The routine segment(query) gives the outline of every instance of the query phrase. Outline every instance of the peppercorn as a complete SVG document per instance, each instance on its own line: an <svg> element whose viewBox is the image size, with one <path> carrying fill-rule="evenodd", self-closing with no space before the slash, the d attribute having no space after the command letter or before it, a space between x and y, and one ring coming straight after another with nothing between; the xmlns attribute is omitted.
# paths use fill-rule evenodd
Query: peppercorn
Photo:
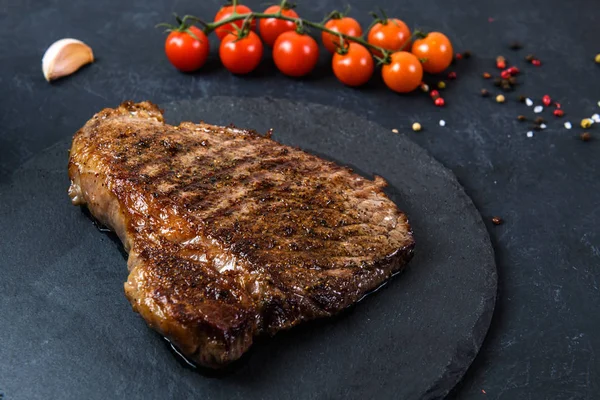
<svg viewBox="0 0 600 400"><path fill-rule="evenodd" d="M507 80L502 80L502 82L501 86L503 90L507 91L512 90L512 87L509 81Z"/></svg>
<svg viewBox="0 0 600 400"><path fill-rule="evenodd" d="M503 219L500 217L496 216L495 215L492 219L493 224L497 225L501 225L503 223Z"/></svg>
<svg viewBox="0 0 600 400"><path fill-rule="evenodd" d="M491 74L487 73L489 72L484 72L482 76L483 76L484 79L489 79L491 78Z"/></svg>
<svg viewBox="0 0 600 400"><path fill-rule="evenodd" d="M509 73L512 75L516 75L520 73L519 67L518 69L516 66L511 66L513 67L508 68Z"/></svg>
<svg viewBox="0 0 600 400"><path fill-rule="evenodd" d="M512 77L512 75L508 80L509 83L513 86L517 85L518 81L517 81L516 77Z"/></svg>
<svg viewBox="0 0 600 400"><path fill-rule="evenodd" d="M536 131L541 131L543 128L539 125L536 124L532 126L531 129L535 130Z"/></svg>
<svg viewBox="0 0 600 400"><path fill-rule="evenodd" d="M544 105L545 106L549 106L552 102L552 101L549 95L544 95L542 98L542 102Z"/></svg>
<svg viewBox="0 0 600 400"><path fill-rule="evenodd" d="M518 121L526 121L526 117L524 115L520 115L517 117Z"/></svg>
<svg viewBox="0 0 600 400"><path fill-rule="evenodd" d="M591 119L587 118L582 120L580 124L583 129L586 129L590 128L593 122Z"/></svg>
<svg viewBox="0 0 600 400"><path fill-rule="evenodd" d="M535 56L531 54L530 54L526 56L525 59L526 61L531 62L535 59Z"/></svg>
<svg viewBox="0 0 600 400"><path fill-rule="evenodd" d="M456 53L455 55L455 59L459 60L463 58L463 55L460 53Z"/></svg>
<svg viewBox="0 0 600 400"><path fill-rule="evenodd" d="M518 102L525 103L526 99L526 96L522 95L519 95L518 99L520 101Z"/></svg>
<svg viewBox="0 0 600 400"><path fill-rule="evenodd" d="M519 50L523 48L523 46L520 42L516 41L512 41L510 45L510 49L515 50Z"/></svg>
<svg viewBox="0 0 600 400"><path fill-rule="evenodd" d="M541 65L541 61L539 59L535 59L531 61L532 65L536 66L540 66Z"/></svg>
<svg viewBox="0 0 600 400"><path fill-rule="evenodd" d="M506 79L510 78L511 74L509 71L510 70L503 70L501 73L501 78L506 80Z"/></svg>
<svg viewBox="0 0 600 400"><path fill-rule="evenodd" d="M594 59L596 63L600 64L600 53L596 55Z"/></svg>
<svg viewBox="0 0 600 400"><path fill-rule="evenodd" d="M445 105L445 101L442 97L438 97L435 101L434 104L439 107L441 107Z"/></svg>
<svg viewBox="0 0 600 400"><path fill-rule="evenodd" d="M446 83L444 81L440 81L437 83L437 87L440 89L445 89L446 87Z"/></svg>
<svg viewBox="0 0 600 400"><path fill-rule="evenodd" d="M416 132L420 131L422 128L420 123L416 122L412 124L412 130Z"/></svg>
<svg viewBox="0 0 600 400"><path fill-rule="evenodd" d="M453 71L448 73L448 79L452 79L452 80L457 78L456 72Z"/></svg>
<svg viewBox="0 0 600 400"><path fill-rule="evenodd" d="M589 132L585 132L581 134L580 137L582 141L586 142L590 140L591 140L591 136Z"/></svg>
<svg viewBox="0 0 600 400"><path fill-rule="evenodd" d="M434 89L435 90L431 90L430 95L433 99L437 99L435 98L439 97L439 91Z"/></svg>
<svg viewBox="0 0 600 400"><path fill-rule="evenodd" d="M553 115L557 117L562 117L564 115L564 111L561 109L556 109L553 111Z"/></svg>
<svg viewBox="0 0 600 400"><path fill-rule="evenodd" d="M500 87L502 84L502 79L500 77L496 77L495 79L494 77L494 85L498 87Z"/></svg>
<svg viewBox="0 0 600 400"><path fill-rule="evenodd" d="M425 83L421 83L420 87L423 92L429 92L429 86Z"/></svg>
<svg viewBox="0 0 600 400"><path fill-rule="evenodd" d="M505 96L501 94L500 94L496 96L496 102L499 103L504 103L505 101Z"/></svg>
<svg viewBox="0 0 600 400"><path fill-rule="evenodd" d="M472 54L471 51L464 51L463 54L463 58L467 59L471 57Z"/></svg>
<svg viewBox="0 0 600 400"><path fill-rule="evenodd" d="M484 97L489 97L490 94L488 90L486 89L481 89L481 96Z"/></svg>
<svg viewBox="0 0 600 400"><path fill-rule="evenodd" d="M538 117L533 121L537 124L543 124L545 121L542 117Z"/></svg>

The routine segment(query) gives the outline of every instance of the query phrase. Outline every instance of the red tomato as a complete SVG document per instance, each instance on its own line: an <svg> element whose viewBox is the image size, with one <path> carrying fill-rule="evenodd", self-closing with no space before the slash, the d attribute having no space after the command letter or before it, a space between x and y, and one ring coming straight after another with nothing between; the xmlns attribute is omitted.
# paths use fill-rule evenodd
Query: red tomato
<svg viewBox="0 0 600 400"><path fill-rule="evenodd" d="M404 22L398 19L387 19L380 22L377 22L369 31L367 39L369 43L386 49L392 51L397 51L404 50L404 46L410 41L411 35L410 29L408 27ZM374 50L375 55L382 56L381 52Z"/></svg>
<svg viewBox="0 0 600 400"><path fill-rule="evenodd" d="M272 18L266 18L259 21L260 34L264 42L271 47L273 46L278 36L284 32L288 31L295 30L296 26L295 22ZM300 16L292 9L282 9L281 14L288 17L297 18ZM280 6L274 5L267 8L263 13L269 14L278 13L280 10Z"/></svg>
<svg viewBox="0 0 600 400"><path fill-rule="evenodd" d="M244 37L239 39L237 34L231 33L224 37L220 45L219 52L220 58L224 66L231 72L235 74L246 74L252 71L259 65L263 51L263 46L258 35L251 31Z"/></svg>
<svg viewBox="0 0 600 400"><path fill-rule="evenodd" d="M325 27L333 31L357 37L362 35L362 29L359 23L354 18L348 17L343 17L331 19L325 23ZM335 53L336 50L340 43L339 36L323 31L322 34L322 41L324 45L331 53Z"/></svg>
<svg viewBox="0 0 600 400"><path fill-rule="evenodd" d="M215 31L218 38L222 40L228 33L236 32L235 27L241 28L243 24L243 19L218 27ZM230 17L234 10L234 5L228 5L222 7L217 13L214 18L214 22ZM244 5L237 5L235 9L238 14L245 14L253 12L250 8ZM250 25L252 30L256 31L256 21L252 20Z"/></svg>
<svg viewBox="0 0 600 400"><path fill-rule="evenodd" d="M416 56L408 52L402 51L400 52L396 52L391 55L391 62L388 64L384 64L382 68L382 76L385 83L389 88L397 92L404 93L410 92L419 87L423 77L423 68L420 61Z"/></svg>
<svg viewBox="0 0 600 400"><path fill-rule="evenodd" d="M165 50L167 57L173 66L182 71L187 72L196 70L203 66L209 54L209 40L202 30L191 25L185 32L173 31L168 35L165 44Z"/></svg>
<svg viewBox="0 0 600 400"><path fill-rule="evenodd" d="M273 47L273 59L278 69L283 73L289 76L296 77L304 76L312 71L317 64L319 52L318 44L312 37L307 34L301 34L294 31L289 31L283 33L277 38Z"/></svg>
<svg viewBox="0 0 600 400"><path fill-rule="evenodd" d="M349 86L359 86L365 84L372 76L374 69L374 64L372 55L365 47L357 43L351 42L345 50L346 54L335 53L332 59L332 66L335 76L343 83Z"/></svg>
<svg viewBox="0 0 600 400"><path fill-rule="evenodd" d="M423 39L416 40L413 44L412 49L412 53L420 59L425 60L423 64L423 68L426 72L434 74L440 73L449 67L452 61L453 55L453 48L451 42L444 34L437 32L431 32Z"/></svg>

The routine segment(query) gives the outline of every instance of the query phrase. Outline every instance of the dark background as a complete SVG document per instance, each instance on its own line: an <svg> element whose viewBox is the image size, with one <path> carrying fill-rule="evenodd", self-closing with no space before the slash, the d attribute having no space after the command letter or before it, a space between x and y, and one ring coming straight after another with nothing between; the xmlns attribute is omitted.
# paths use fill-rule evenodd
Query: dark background
<svg viewBox="0 0 600 400"><path fill-rule="evenodd" d="M600 68L592 59L600 50L599 2L554 0L485 2L477 1L351 1L352 13L365 27L369 22L368 11L380 6L412 27L443 31L451 38L457 51L471 50L474 57L456 64L458 79L443 93L448 105L443 109L434 107L430 99L421 93L401 97L385 89L378 75L362 90L345 88L330 74L327 55L322 54L320 66L310 77L294 81L278 74L267 53L260 69L247 77L233 77L219 65L214 45L211 59L202 71L189 75L177 73L163 57L163 34L153 26L170 18L170 12L189 13L211 20L219 6L219 1L34 1L0 0L0 181L7 180L13 170L45 148L73 134L94 112L127 99L160 103L187 98L207 98L215 95L280 97L337 106L410 136L455 173L488 223L498 262L499 290L495 315L487 338L476 361L452 396L461 399L596 399L600 388L599 317L600 219L600 131L597 125L588 130L595 139L587 143L578 140L580 119L600 112ZM73 36L91 45L98 61L70 77L49 85L40 72L43 52L54 40ZM480 88L495 89L480 77L483 71L495 73L494 58L501 53L522 69L521 86L501 105L479 96ZM545 93L560 101L567 116L560 121L544 110L549 129L526 138L527 125L516 121L517 114L534 115L531 109L516 101L516 95L522 93L538 101ZM344 9L346 1L298 1L299 14L317 21L334 8ZM536 54L544 64L538 68L525 64L523 57L530 52ZM518 38L526 47L518 53L508 49L508 44ZM419 134L409 130L415 120L425 127ZM496 227L488 220L496 214L506 222ZM266 7L257 1L246 2L255 9ZM565 120L573 122L572 131L562 127ZM54 129L68 120L65 131ZM448 124L443 128L437 124L441 118Z"/></svg>

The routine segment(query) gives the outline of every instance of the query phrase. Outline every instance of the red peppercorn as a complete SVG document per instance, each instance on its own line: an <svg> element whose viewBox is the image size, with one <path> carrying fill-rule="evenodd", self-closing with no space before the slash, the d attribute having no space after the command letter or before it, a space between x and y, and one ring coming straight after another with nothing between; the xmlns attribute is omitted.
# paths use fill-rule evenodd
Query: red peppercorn
<svg viewBox="0 0 600 400"><path fill-rule="evenodd" d="M434 99L435 99L439 97L439 93L437 89L436 91L435 89L430 91L430 96Z"/></svg>
<svg viewBox="0 0 600 400"><path fill-rule="evenodd" d="M554 104L557 109L561 109L561 104L557 102L554 103Z"/></svg>
<svg viewBox="0 0 600 400"><path fill-rule="evenodd" d="M564 115L564 111L561 109L555 109L553 112L554 116L559 117L565 116Z"/></svg>
<svg viewBox="0 0 600 400"><path fill-rule="evenodd" d="M496 65L498 69L504 70L506 67L506 62L504 61L497 61Z"/></svg>
<svg viewBox="0 0 600 400"><path fill-rule="evenodd" d="M457 77L457 76L456 72L453 71L448 73L448 79L456 79Z"/></svg>
<svg viewBox="0 0 600 400"><path fill-rule="evenodd" d="M439 97L437 99L436 97L434 104L439 107L441 107L445 105L445 100L443 98Z"/></svg>
<svg viewBox="0 0 600 400"><path fill-rule="evenodd" d="M509 79L511 76L511 74L509 70L508 69L501 71L501 78L504 79Z"/></svg>
<svg viewBox="0 0 600 400"><path fill-rule="evenodd" d="M456 53L455 58L455 59L459 60L463 58L463 55L460 53Z"/></svg>
<svg viewBox="0 0 600 400"><path fill-rule="evenodd" d="M530 62L535 66L539 66L541 65L541 61L537 59L535 59Z"/></svg>
<svg viewBox="0 0 600 400"><path fill-rule="evenodd" d="M516 66L513 66L508 69L508 71L509 71L511 75L517 75L521 72L520 71Z"/></svg>
<svg viewBox="0 0 600 400"><path fill-rule="evenodd" d="M549 107L552 102L552 101L549 95L544 95L542 98L542 103L547 107L548 105Z"/></svg>

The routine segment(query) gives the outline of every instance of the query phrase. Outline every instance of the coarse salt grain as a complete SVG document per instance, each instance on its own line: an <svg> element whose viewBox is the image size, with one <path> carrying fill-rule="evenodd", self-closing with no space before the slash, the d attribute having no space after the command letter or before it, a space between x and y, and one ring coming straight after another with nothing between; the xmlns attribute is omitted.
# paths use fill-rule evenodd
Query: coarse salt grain
<svg viewBox="0 0 600 400"><path fill-rule="evenodd" d="M446 124L445 120L440 120L439 123L439 125L443 127L443 126L447 125Z"/></svg>
<svg viewBox="0 0 600 400"><path fill-rule="evenodd" d="M528 131L527 134L526 134L528 138L529 138L533 137L534 133L532 131Z"/></svg>
<svg viewBox="0 0 600 400"><path fill-rule="evenodd" d="M533 110L535 114L536 113L541 113L543 110L543 106L539 105L537 106L535 106Z"/></svg>
<svg viewBox="0 0 600 400"><path fill-rule="evenodd" d="M542 123L541 125L540 123L540 128L542 129L546 129L547 125Z"/></svg>
<svg viewBox="0 0 600 400"><path fill-rule="evenodd" d="M530 107L531 106L533 105L533 101L529 98L526 98L525 101L526 105Z"/></svg>
<svg viewBox="0 0 600 400"><path fill-rule="evenodd" d="M567 121L567 122L564 123L564 127L567 129L571 129L572 128L572 124L571 123Z"/></svg>
<svg viewBox="0 0 600 400"><path fill-rule="evenodd" d="M600 123L600 116L599 114L595 114L591 116L591 119L596 123Z"/></svg>
<svg viewBox="0 0 600 400"><path fill-rule="evenodd" d="M394 129L396 128L392 129L392 132L395 133L399 133L398 129Z"/></svg>

